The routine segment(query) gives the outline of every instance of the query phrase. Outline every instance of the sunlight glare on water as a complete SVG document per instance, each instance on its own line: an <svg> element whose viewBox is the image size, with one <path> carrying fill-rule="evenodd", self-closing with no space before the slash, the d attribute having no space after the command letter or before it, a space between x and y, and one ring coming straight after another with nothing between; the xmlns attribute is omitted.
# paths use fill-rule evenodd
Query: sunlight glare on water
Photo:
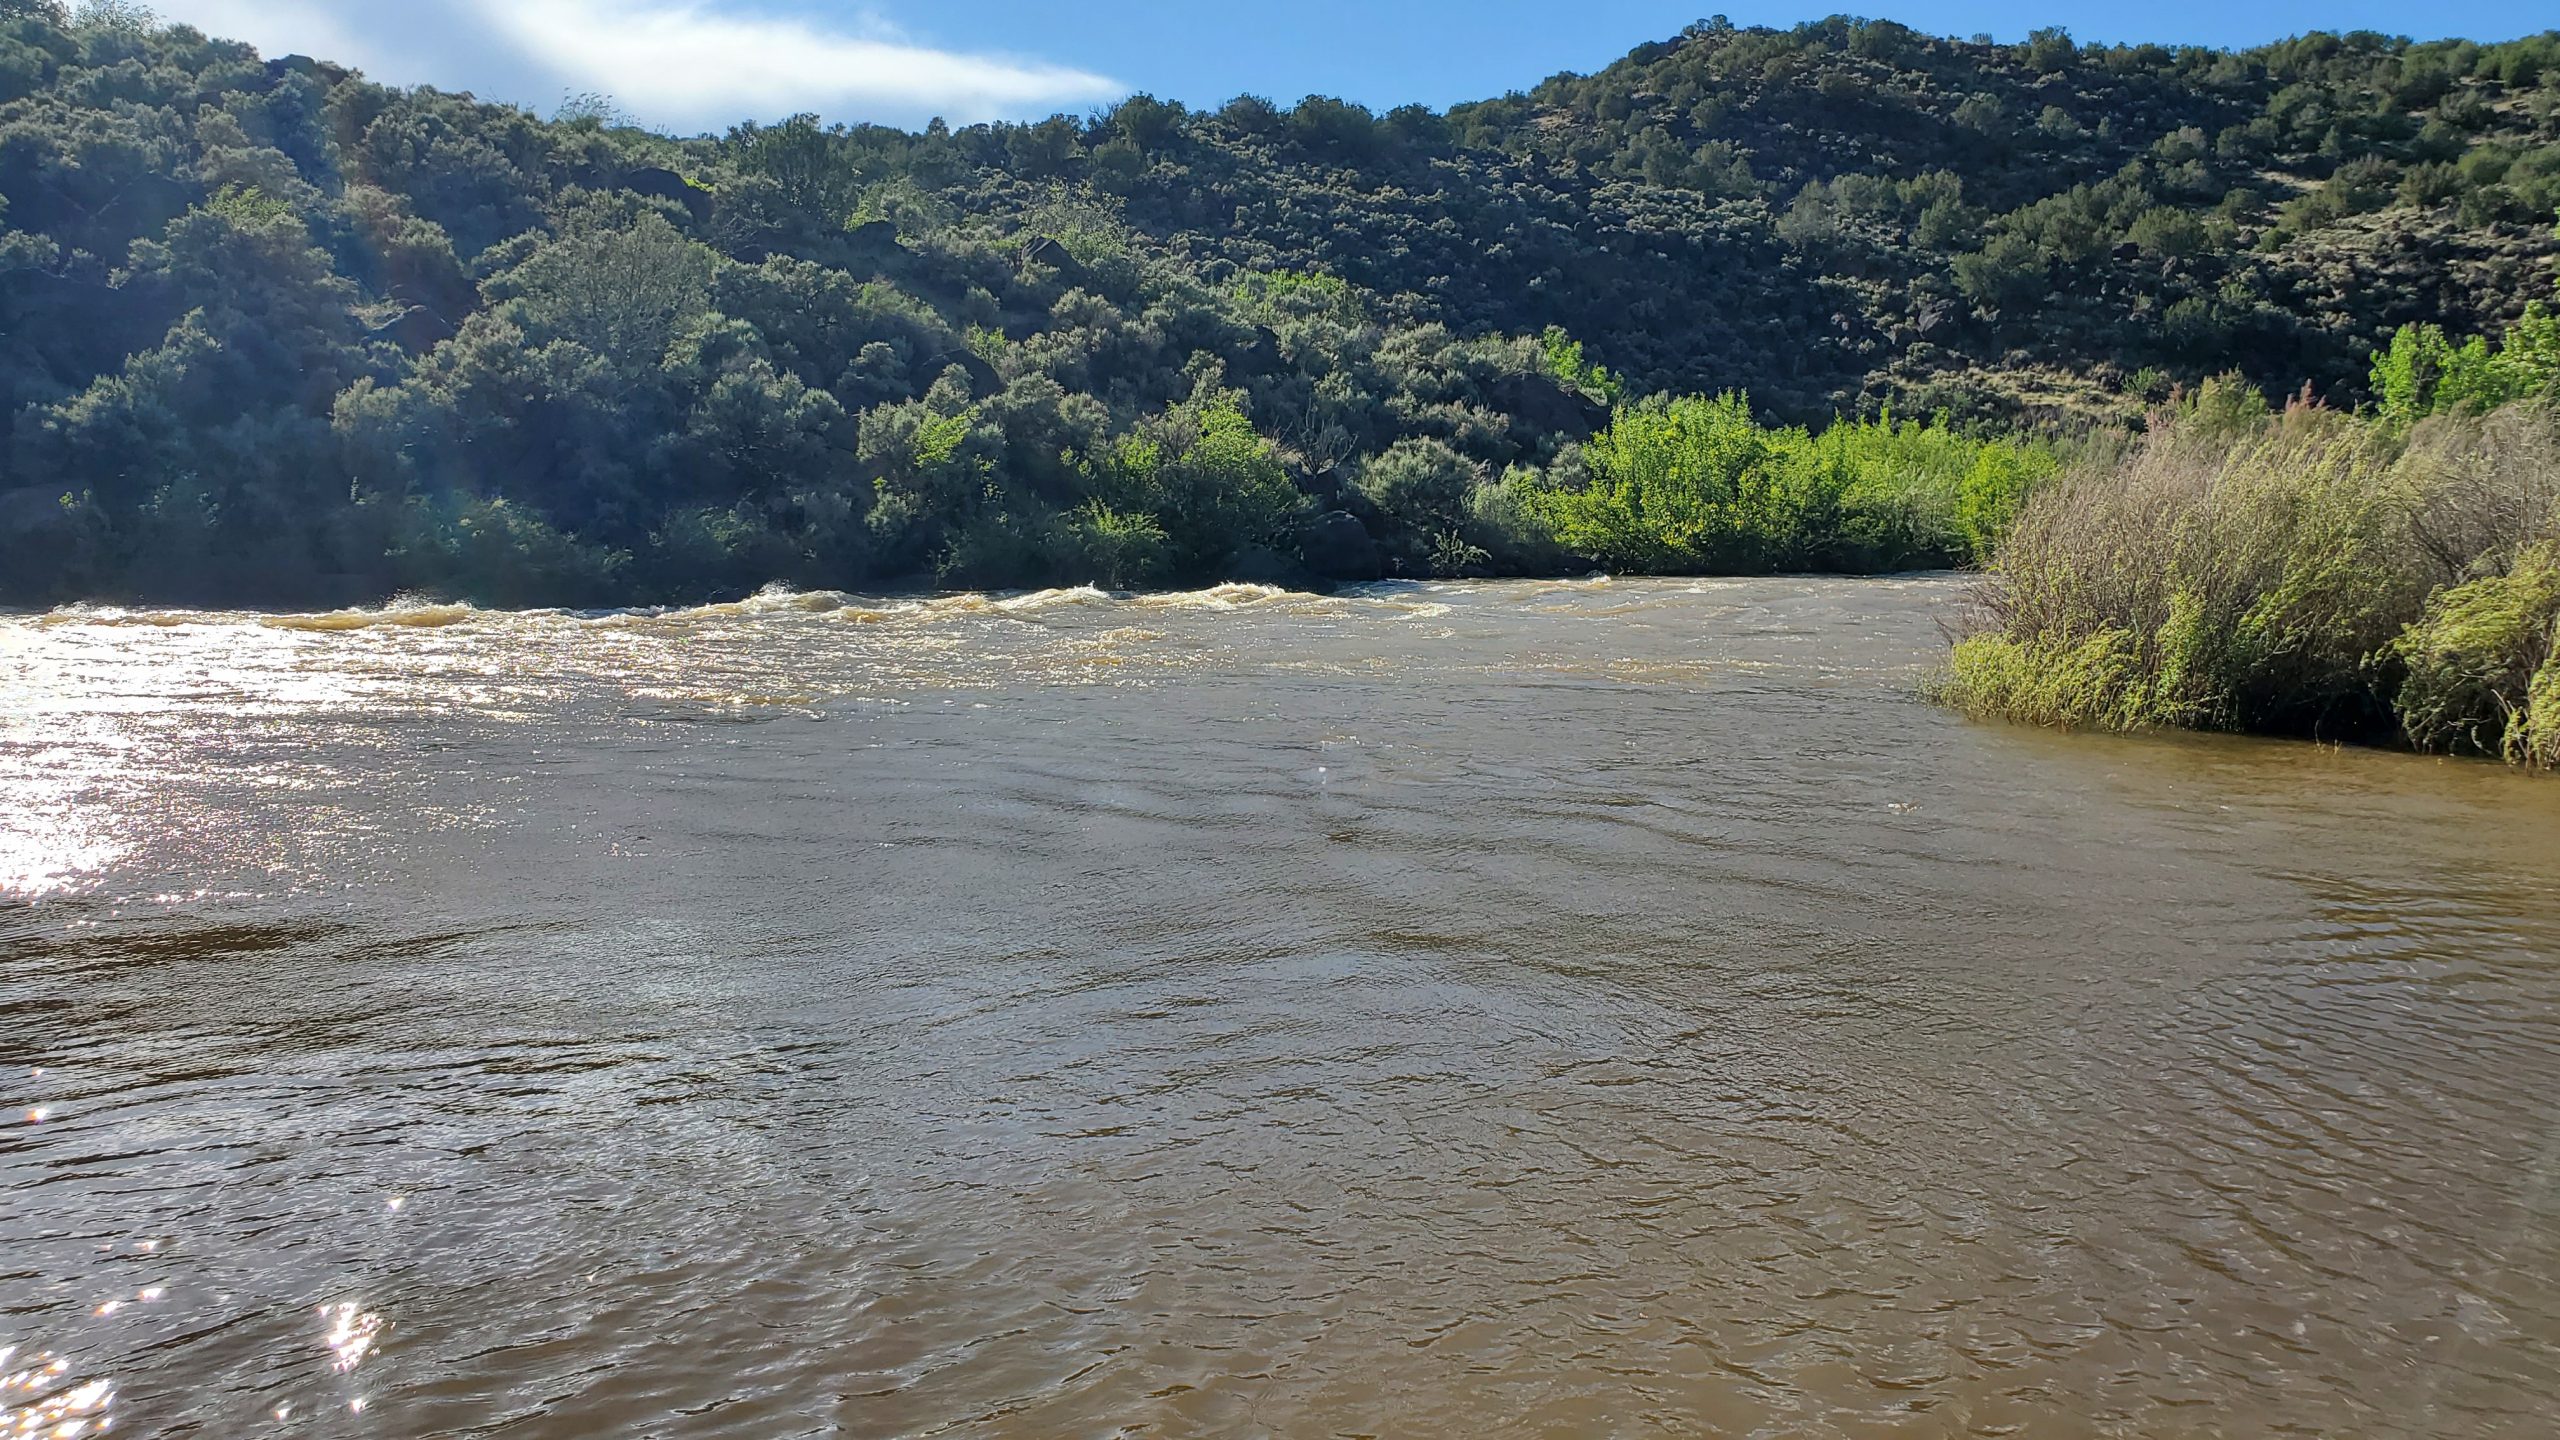
<svg viewBox="0 0 2560 1440"><path fill-rule="evenodd" d="M79 1436L105 1434L113 1428L114 1387L110 1381L76 1378L70 1362L45 1351L20 1359L14 1347L0 1346L0 1440L73 1440Z"/></svg>
<svg viewBox="0 0 2560 1440"><path fill-rule="evenodd" d="M332 1356L332 1368L341 1373L351 1372L378 1348L386 1324L380 1315L363 1310L352 1301L319 1307L327 1326L324 1345Z"/></svg>
<svg viewBox="0 0 2560 1440"><path fill-rule="evenodd" d="M1090 589L918 598L779 592L685 610L508 613L420 602L310 617L83 608L0 620L0 1341L0 1438L47 1433L461 1437L1173 1434L2497 1437L2544 1434L2560 1381L2560 785L2477 764L2249 741L2063 736L1965 723L1920 701L1960 579L1386 584L1323 597L1253 586L1134 598Z"/></svg>

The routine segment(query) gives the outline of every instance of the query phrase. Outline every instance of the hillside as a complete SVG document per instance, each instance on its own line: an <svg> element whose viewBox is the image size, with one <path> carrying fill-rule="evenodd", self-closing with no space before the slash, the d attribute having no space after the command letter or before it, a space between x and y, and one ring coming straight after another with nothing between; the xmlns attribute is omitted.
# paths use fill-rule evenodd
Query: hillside
<svg viewBox="0 0 2560 1440"><path fill-rule="evenodd" d="M1783 33L1706 24L1610 67L1448 113L1242 98L1208 114L1137 97L1097 116L917 133L799 121L687 140L630 128L601 100L538 116L159 26L131 8L0 3L0 601L110 596L309 603L427 589L520 603L663 599L791 583L1169 583L1232 575L1406 573L1569 564L1531 500L1583 484L1586 443L1629 395L1747 390L1764 419L1807 422L1884 407L2045 426L2103 423L2178 385L2222 370L2355 403L2370 352L2407 320L2490 330L2546 289L2560 189L2560 35L2489 46L2319 35L2254 52L1964 43L1838 18Z"/></svg>
<svg viewBox="0 0 2560 1440"><path fill-rule="evenodd" d="M1459 109L1451 127L1463 141L1581 177L1595 208L1663 186L1699 205L1736 204L1785 251L1782 279L1838 300L1833 335L1792 334L1797 343L1832 342L1836 405L1916 392L1957 403L2036 393L2044 375L2121 384L2150 367L2137 389L2232 367L2277 390L2308 382L2337 400L2352 400L2369 352L2401 323L2430 320L2465 332L2492 328L2545 289L2560 187L2560 34L2489 46L2460 42L2419 45L2368 33L2311 36L2259 50L2081 48L2056 31L2013 47L1926 37L1891 22L1835 18L1785 33L1703 24L1673 43L1644 47L1596 77L1559 76L1529 94ZM1622 357L1632 370L1668 385L1712 384L1668 345Z"/></svg>

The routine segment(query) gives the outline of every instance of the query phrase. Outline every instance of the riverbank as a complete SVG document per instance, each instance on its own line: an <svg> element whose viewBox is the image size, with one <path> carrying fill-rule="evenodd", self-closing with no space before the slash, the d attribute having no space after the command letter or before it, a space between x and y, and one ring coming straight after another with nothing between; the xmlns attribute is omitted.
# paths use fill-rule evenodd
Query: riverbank
<svg viewBox="0 0 2560 1440"><path fill-rule="evenodd" d="M1841 418L1819 429L1762 422L1745 394L1711 398L1655 396L1599 411L1608 423L1531 464L1497 465L1436 440L1404 440L1357 467L1326 466L1264 434L1233 407L1185 421L1193 428L1160 444L1095 448L1075 461L1073 483L1045 496L1024 491L1021 474L987 458L928 504L902 502L876 470L847 465L785 505L717 511L639 504L613 525L581 528L540 493L350 496L350 514L323 526L210 524L184 507L123 512L97 495L48 485L0 495L0 604L327 610L376 606L401 595L509 609L674 606L734 602L767 587L883 594L1040 589L1179 590L1232 581L1309 589L1393 579L1565 578L1590 573L1689 575L1874 574L1978 565L2029 492L2063 467L2071 447L2047 437L1984 434L1937 418Z"/></svg>

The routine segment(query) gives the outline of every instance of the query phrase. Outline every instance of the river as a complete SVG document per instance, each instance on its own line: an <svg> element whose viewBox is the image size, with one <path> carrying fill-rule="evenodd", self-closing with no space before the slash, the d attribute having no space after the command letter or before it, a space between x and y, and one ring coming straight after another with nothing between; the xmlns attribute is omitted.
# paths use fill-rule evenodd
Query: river
<svg viewBox="0 0 2560 1440"><path fill-rule="evenodd" d="M2546 1436L2560 1386L2560 785L2482 764L2251 740L2072 737L1964 721L1918 699L1960 579L1391 585L1326 599L1261 590L890 601L791 595L666 614L503 614L427 606L311 618L81 610L0 619L0 1338L0 1437L97 1420L146 1436L2218 1436Z"/></svg>

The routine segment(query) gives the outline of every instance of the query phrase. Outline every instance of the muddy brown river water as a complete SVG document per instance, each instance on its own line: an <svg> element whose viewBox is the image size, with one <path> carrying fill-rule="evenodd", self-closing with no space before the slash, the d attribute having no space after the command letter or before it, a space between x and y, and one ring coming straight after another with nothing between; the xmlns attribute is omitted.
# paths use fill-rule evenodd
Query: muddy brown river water
<svg viewBox="0 0 2560 1440"><path fill-rule="evenodd" d="M2560 1429L2560 784L2468 763L2279 743L2060 736L1962 721L1915 698L1962 582L1931 578L1383 587L1329 600L1242 588L1137 600L1082 593L892 602L805 595L657 615L400 613L289 617L83 610L0 619L0 1348L0 1438L97 1424L151 1436L924 1436L2543 1437Z"/></svg>

